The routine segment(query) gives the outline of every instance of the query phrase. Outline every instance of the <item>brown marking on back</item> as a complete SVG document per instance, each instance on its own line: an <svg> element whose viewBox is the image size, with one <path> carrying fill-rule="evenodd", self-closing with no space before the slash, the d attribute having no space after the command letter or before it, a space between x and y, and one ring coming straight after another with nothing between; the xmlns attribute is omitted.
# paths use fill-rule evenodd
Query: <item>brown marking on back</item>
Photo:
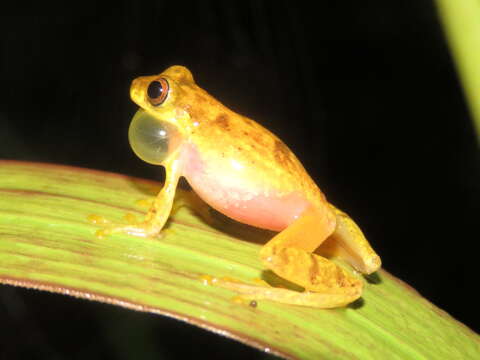
<svg viewBox="0 0 480 360"><path fill-rule="evenodd" d="M243 119L245 123L251 126L253 125L253 121L245 117Z"/></svg>
<svg viewBox="0 0 480 360"><path fill-rule="evenodd" d="M198 103L202 104L206 102L207 102L207 100L205 96L201 95L196 92L195 93L195 98Z"/></svg>
<svg viewBox="0 0 480 360"><path fill-rule="evenodd" d="M255 129L251 129L253 130L249 132L249 137L253 140L252 144L255 144L262 148L268 147L268 142L264 141L266 140L264 134L261 133Z"/></svg>
<svg viewBox="0 0 480 360"><path fill-rule="evenodd" d="M291 152L288 148L283 142L279 140L275 140L274 149L273 153L274 153L275 160L283 167L289 167L292 163L291 156Z"/></svg>
<svg viewBox="0 0 480 360"><path fill-rule="evenodd" d="M216 118L215 120L215 124L221 128L226 131L230 130L230 122L229 117L228 115L224 113L220 113Z"/></svg>

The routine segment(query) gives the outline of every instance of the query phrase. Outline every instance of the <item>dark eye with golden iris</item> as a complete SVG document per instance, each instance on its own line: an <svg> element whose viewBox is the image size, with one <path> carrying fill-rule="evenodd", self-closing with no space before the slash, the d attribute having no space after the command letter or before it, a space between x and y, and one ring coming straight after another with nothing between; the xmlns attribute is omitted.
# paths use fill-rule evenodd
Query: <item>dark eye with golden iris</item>
<svg viewBox="0 0 480 360"><path fill-rule="evenodd" d="M148 87L147 92L148 99L150 103L154 106L158 106L162 104L166 100L169 90L169 85L167 80L163 78L159 79L151 82Z"/></svg>

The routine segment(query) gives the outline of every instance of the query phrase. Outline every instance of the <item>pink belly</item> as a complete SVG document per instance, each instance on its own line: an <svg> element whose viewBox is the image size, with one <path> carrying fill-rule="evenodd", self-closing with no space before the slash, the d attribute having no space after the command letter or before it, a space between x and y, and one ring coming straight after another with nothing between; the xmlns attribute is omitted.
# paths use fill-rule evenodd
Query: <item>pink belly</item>
<svg viewBox="0 0 480 360"><path fill-rule="evenodd" d="M283 230L302 214L309 205L300 192L283 193L267 186L270 184L260 181L253 181L248 177L241 177L244 173L231 168L226 162L223 167L221 163L207 164L202 161L194 147L189 147L183 154L184 169L183 173L194 190L204 201L218 211L240 222L261 228L277 231Z"/></svg>

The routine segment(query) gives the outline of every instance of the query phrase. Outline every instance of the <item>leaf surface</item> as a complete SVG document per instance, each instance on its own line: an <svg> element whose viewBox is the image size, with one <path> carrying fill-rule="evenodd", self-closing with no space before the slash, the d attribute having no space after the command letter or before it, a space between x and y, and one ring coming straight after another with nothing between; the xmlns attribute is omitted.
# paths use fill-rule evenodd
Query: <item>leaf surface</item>
<svg viewBox="0 0 480 360"><path fill-rule="evenodd" d="M272 234L227 221L216 227L208 225L188 207L179 207L170 220L167 228L157 240L150 240L118 234L100 240L93 235L98 228L87 221L87 215L94 213L120 223L126 211L142 216L145 210L135 205L137 200L154 196L162 184L105 172L56 165L10 161L0 161L0 283L45 290L173 317L286 358L311 359L430 359L479 358L480 344L478 335L420 296L415 290L383 270L369 277L362 299L346 308L331 310L323 310L259 301L256 307L233 302L234 293L218 287L206 285L199 279L201 275L226 276L246 281L269 276L258 259L259 246ZM177 191L179 201L183 203L196 198L190 190Z"/></svg>

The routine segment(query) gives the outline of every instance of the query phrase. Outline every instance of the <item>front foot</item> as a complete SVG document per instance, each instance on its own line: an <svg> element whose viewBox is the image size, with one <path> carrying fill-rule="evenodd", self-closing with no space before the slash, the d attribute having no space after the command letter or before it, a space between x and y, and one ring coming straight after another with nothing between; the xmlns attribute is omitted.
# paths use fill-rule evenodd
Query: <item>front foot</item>
<svg viewBox="0 0 480 360"><path fill-rule="evenodd" d="M127 224L121 224L113 223L108 220L102 216L98 215L90 215L86 218L93 224L102 226L103 227L95 232L95 236L100 239L102 239L112 234L117 233L123 233L139 237L147 238L156 236L161 230L152 225L151 222L144 221L142 222L138 222L135 216L131 214L126 214L125 217Z"/></svg>

